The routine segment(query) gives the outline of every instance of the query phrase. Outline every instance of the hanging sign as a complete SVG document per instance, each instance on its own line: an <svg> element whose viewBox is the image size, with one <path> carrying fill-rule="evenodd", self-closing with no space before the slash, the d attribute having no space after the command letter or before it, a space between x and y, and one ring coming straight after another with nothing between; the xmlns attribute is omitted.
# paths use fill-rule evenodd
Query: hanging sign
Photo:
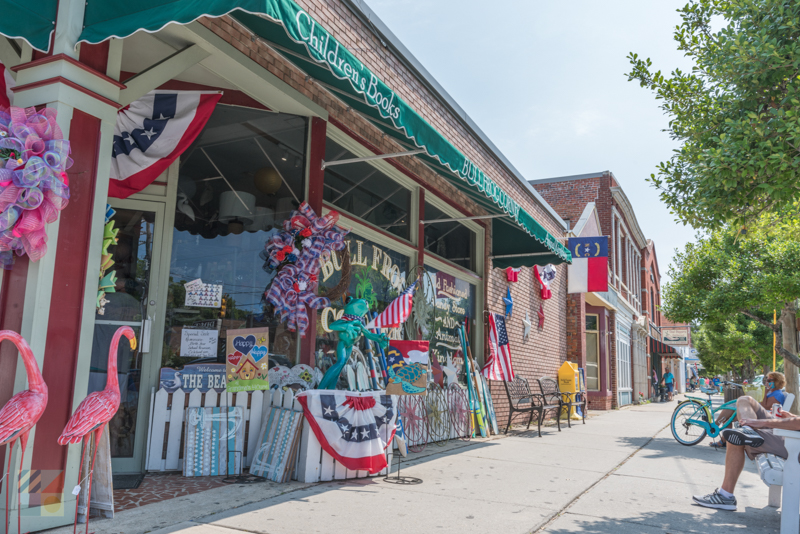
<svg viewBox="0 0 800 534"><path fill-rule="evenodd" d="M268 366L268 343L269 337L268 328L252 328L254 329L227 330L226 360L227 391L231 393L246 391L265 390L269 389Z"/></svg>

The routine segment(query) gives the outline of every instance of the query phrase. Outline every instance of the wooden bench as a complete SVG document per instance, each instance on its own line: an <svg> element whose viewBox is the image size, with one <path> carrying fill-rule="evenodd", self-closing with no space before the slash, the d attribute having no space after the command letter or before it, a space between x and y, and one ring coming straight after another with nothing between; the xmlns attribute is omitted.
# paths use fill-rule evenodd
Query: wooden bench
<svg viewBox="0 0 800 534"><path fill-rule="evenodd" d="M797 534L800 530L800 432L777 429L773 430L775 435L784 437L789 459L785 460L771 454L761 454L756 457L756 464L762 480L769 488L769 506L774 507L781 506L781 534Z"/></svg>
<svg viewBox="0 0 800 534"><path fill-rule="evenodd" d="M517 375L511 382L503 382L508 397L510 408L507 426L504 433L507 434L512 422L514 413L530 413L527 429L529 429L532 421L534 412L541 412L542 408L542 403L535 403L536 395L531 392L528 381L521 376ZM541 438L541 426L539 426L539 435Z"/></svg>

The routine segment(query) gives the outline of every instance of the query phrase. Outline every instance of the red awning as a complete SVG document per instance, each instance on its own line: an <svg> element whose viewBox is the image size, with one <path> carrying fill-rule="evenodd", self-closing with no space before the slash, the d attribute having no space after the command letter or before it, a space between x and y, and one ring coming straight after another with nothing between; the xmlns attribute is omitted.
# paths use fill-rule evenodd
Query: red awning
<svg viewBox="0 0 800 534"><path fill-rule="evenodd" d="M680 356L674 348L665 344L662 342L657 340L652 337L649 337L650 353L653 354L657 354L663 357L670 358L679 358Z"/></svg>

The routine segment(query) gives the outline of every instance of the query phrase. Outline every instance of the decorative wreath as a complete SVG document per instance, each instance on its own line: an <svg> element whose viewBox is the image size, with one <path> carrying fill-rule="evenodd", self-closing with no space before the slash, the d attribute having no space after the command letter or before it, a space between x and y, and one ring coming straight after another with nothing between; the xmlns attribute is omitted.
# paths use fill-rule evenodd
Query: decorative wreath
<svg viewBox="0 0 800 534"><path fill-rule="evenodd" d="M280 320L286 322L287 330L298 331L303 338L309 326L307 308L322 309L330 305L330 299L316 295L320 265L320 258L327 260L334 251L344 250L346 244L343 238L349 233L336 225L339 215L333 210L323 217L319 217L307 203L303 202L284 224L284 231L272 236L266 244L263 256L266 261L265 270L278 270L277 274L265 293L266 301L273 305Z"/></svg>
<svg viewBox="0 0 800 534"><path fill-rule="evenodd" d="M12 107L6 110L0 110L0 262L5 269L12 269L15 254L21 256L27 253L32 261L38 261L46 252L47 235L44 226L57 220L59 212L65 208L69 199L69 181L66 171L72 164L69 141L64 139L62 132L56 121L57 112L50 108L42 109Z"/></svg>

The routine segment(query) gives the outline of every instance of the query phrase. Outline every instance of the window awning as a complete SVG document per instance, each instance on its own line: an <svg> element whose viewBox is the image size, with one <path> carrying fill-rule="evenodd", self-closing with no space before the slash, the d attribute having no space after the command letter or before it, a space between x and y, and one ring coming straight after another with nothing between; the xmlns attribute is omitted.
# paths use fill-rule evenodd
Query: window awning
<svg viewBox="0 0 800 534"><path fill-rule="evenodd" d="M680 356L674 348L663 343L664 342L659 341L652 337L649 337L649 343L650 353L659 355L666 358L680 358Z"/></svg>
<svg viewBox="0 0 800 534"><path fill-rule="evenodd" d="M19 0L0 0L0 11L3 15L0 19L0 34L13 39L23 39L35 49L45 52L49 49L51 35L55 28L55 22L58 4L58 0L37 0L34 7L29 1Z"/></svg>
<svg viewBox="0 0 800 534"><path fill-rule="evenodd" d="M202 16L218 17L235 10L231 15L250 30L272 44L289 60L343 100L381 130L403 144L425 149L425 153L417 155L477 201L491 213L505 213L508 217L498 218L494 224L492 256L507 256L494 261L496 267L571 262L571 253L513 199L502 187L454 146L292 0L213 0L202 2L177 2L170 0L144 0L137 3L121 0L89 0L86 7L85 26L79 40L97 43L114 36L122 38L141 30L155 32L170 23L186 24Z"/></svg>

